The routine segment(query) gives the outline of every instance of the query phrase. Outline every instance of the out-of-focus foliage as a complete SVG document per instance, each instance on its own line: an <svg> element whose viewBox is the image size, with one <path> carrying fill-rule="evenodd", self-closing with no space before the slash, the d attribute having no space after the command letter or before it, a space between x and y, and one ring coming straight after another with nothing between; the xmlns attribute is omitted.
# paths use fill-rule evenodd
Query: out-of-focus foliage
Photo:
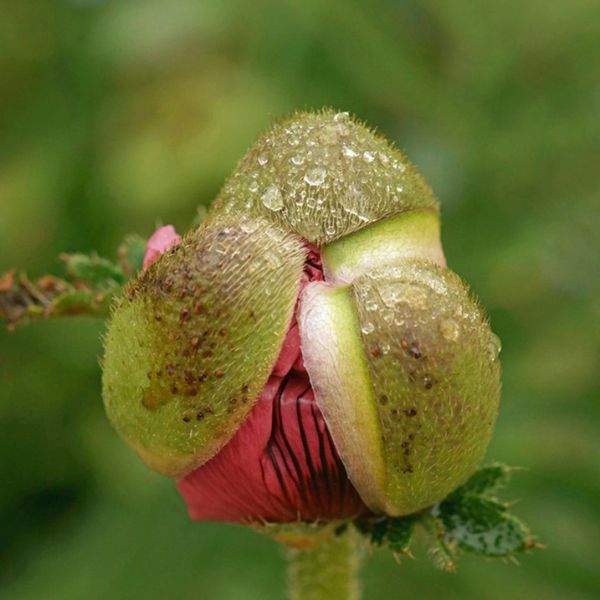
<svg viewBox="0 0 600 600"><path fill-rule="evenodd" d="M442 201L444 242L449 263L479 294L503 343L504 391L498 427L487 457L529 468L511 483L520 515L549 547L522 559L522 568L465 557L456 576L433 571L417 540L412 549L418 561L403 560L399 569L387 554L376 553L365 569L365 597L374 600L409 594L418 598L535 598L576 600L598 597L600 541L600 452L598 390L600 316L598 163L600 154L600 5L592 0L544 1L390 0L203 0L22 0L2 3L0 31L0 272L21 265L31 274L60 271L55 259L60 252L95 251L116 260L115 249L126 232L150 233L158 218L184 229L200 204L208 204L247 146L273 118L300 108L329 105L358 114L397 142L425 174ZM281 599L284 574L277 546L243 528L189 523L172 483L148 472L111 430L101 408L98 364L102 323L83 319L40 323L0 337L0 597L9 599L152 598Z"/></svg>

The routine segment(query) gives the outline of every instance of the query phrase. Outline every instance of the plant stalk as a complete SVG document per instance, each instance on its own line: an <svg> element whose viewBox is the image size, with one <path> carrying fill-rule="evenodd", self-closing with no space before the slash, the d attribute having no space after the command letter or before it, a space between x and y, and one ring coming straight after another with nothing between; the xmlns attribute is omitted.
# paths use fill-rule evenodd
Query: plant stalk
<svg viewBox="0 0 600 600"><path fill-rule="evenodd" d="M359 533L350 524L343 533L334 533L317 541L308 548L287 550L288 554L287 582L290 600L359 600L360 594L360 589L357 576L363 552L363 541Z"/></svg>

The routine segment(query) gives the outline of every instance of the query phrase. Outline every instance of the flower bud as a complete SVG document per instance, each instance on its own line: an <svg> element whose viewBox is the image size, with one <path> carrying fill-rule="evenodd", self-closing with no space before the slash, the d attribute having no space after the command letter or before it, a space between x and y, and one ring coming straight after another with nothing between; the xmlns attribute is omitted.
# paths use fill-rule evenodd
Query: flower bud
<svg viewBox="0 0 600 600"><path fill-rule="evenodd" d="M458 276L447 269L441 244L437 203L425 181L399 151L345 113L298 114L273 126L248 152L222 190L204 224L178 242L174 229L155 234L148 246L144 270L115 309L106 339L104 366L104 397L108 415L119 432L151 468L179 480L178 486L193 518L245 522L324 521L367 513L410 514L441 500L472 473L488 445L496 415L500 388L496 341L480 308Z"/></svg>

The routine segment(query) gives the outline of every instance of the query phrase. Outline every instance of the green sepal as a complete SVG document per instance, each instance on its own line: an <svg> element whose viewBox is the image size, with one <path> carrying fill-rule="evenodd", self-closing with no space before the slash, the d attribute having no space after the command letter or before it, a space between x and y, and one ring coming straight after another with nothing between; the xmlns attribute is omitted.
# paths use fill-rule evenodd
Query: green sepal
<svg viewBox="0 0 600 600"><path fill-rule="evenodd" d="M442 500L475 471L488 445L497 413L500 391L500 371L495 338L482 311L468 289L456 274L425 259L406 259L396 266L376 269L357 278L352 285L364 351L368 361L372 395L375 399L382 435L386 469L385 485L386 513L396 516L408 515Z"/></svg>
<svg viewBox="0 0 600 600"><path fill-rule="evenodd" d="M222 214L259 216L301 236L310 243L322 246L391 216L414 210L438 211L438 203L426 181L404 155L387 140L347 113L327 109L319 112L299 112L274 124L247 152L223 187L209 214L209 219Z"/></svg>
<svg viewBox="0 0 600 600"><path fill-rule="evenodd" d="M255 403L275 363L291 319L298 293L305 255L304 247L298 238L262 220L224 218L211 221L188 233L179 244L161 256L127 286L125 294L114 310L106 338L103 371L103 396L108 416L117 430L151 468L170 477L181 478L217 453L237 430Z"/></svg>

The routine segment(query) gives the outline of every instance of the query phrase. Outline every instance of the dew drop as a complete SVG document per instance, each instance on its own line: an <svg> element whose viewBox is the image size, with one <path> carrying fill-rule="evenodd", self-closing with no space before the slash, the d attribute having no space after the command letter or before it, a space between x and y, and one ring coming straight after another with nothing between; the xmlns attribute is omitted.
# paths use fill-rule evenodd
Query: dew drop
<svg viewBox="0 0 600 600"><path fill-rule="evenodd" d="M263 259L264 263L267 268L272 270L278 268L281 263L281 255L272 250L267 252L263 255Z"/></svg>
<svg viewBox="0 0 600 600"><path fill-rule="evenodd" d="M441 321L439 327L441 335L448 341L455 341L459 338L460 332L460 326L454 319L448 318Z"/></svg>
<svg viewBox="0 0 600 600"><path fill-rule="evenodd" d="M257 162L258 162L260 166L264 166L268 161L268 157L264 155L259 155L257 158Z"/></svg>
<svg viewBox="0 0 600 600"><path fill-rule="evenodd" d="M244 217L240 224L240 228L243 232L248 233L252 233L256 231L259 227L259 223L257 220Z"/></svg>
<svg viewBox="0 0 600 600"><path fill-rule="evenodd" d="M262 201L265 207L271 210L275 211L279 211L283 209L284 205L283 197L279 188L275 185L271 185L265 192L262 196Z"/></svg>
<svg viewBox="0 0 600 600"><path fill-rule="evenodd" d="M334 115L333 119L336 123L339 122L347 120L349 117L349 112L345 111L343 112L339 112Z"/></svg>
<svg viewBox="0 0 600 600"><path fill-rule="evenodd" d="M361 328L361 329L364 334L369 334L373 332L374 331L374 327L373 323L367 322L366 323L365 322Z"/></svg>
<svg viewBox="0 0 600 600"><path fill-rule="evenodd" d="M417 285L407 285L403 291L400 301L405 302L410 305L414 309L424 309L427 307L428 295L427 290Z"/></svg>
<svg viewBox="0 0 600 600"><path fill-rule="evenodd" d="M488 344L488 353L491 361L494 362L498 359L498 356L501 351L502 347L500 338L496 335L492 333L490 338L490 342Z"/></svg>
<svg viewBox="0 0 600 600"><path fill-rule="evenodd" d="M374 161L375 157L373 153L369 151L365 151L364 153L363 151L363 160L368 163L372 163Z"/></svg>
<svg viewBox="0 0 600 600"><path fill-rule="evenodd" d="M332 124L328 124L324 126L319 134L319 137L322 142L326 144L334 144L338 142L339 137L347 135L347 130L345 126L341 123L336 123Z"/></svg>
<svg viewBox="0 0 600 600"><path fill-rule="evenodd" d="M354 158L358 156L358 152L355 151L352 147L348 146L343 146L342 150L342 154L346 157L350 158Z"/></svg>
<svg viewBox="0 0 600 600"><path fill-rule="evenodd" d="M335 235L336 231L336 229L335 224L327 224L325 229L325 233L328 235L332 236Z"/></svg>
<svg viewBox="0 0 600 600"><path fill-rule="evenodd" d="M393 307L399 301L398 294L398 290L397 286L393 285L386 285L381 288L380 293L381 298L386 306Z"/></svg>
<svg viewBox="0 0 600 600"><path fill-rule="evenodd" d="M378 305L376 302L372 301L367 301L365 305L367 311L373 312L377 310L378 309Z"/></svg>
<svg viewBox="0 0 600 600"><path fill-rule="evenodd" d="M304 181L311 186L319 186L325 181L326 173L325 169L319 167L315 167L307 172L304 177Z"/></svg>
<svg viewBox="0 0 600 600"><path fill-rule="evenodd" d="M355 188L351 188L347 193L347 194L341 197L340 202L343 208L347 213L357 217L361 221L366 222L370 221L368 212L367 201L363 193L359 190Z"/></svg>
<svg viewBox="0 0 600 600"><path fill-rule="evenodd" d="M248 186L249 191L254 193L255 192L258 190L258 183L256 180L252 180Z"/></svg>
<svg viewBox="0 0 600 600"><path fill-rule="evenodd" d="M305 161L305 160L304 156L300 155L294 155L290 160L294 165L298 166L302 165Z"/></svg>

